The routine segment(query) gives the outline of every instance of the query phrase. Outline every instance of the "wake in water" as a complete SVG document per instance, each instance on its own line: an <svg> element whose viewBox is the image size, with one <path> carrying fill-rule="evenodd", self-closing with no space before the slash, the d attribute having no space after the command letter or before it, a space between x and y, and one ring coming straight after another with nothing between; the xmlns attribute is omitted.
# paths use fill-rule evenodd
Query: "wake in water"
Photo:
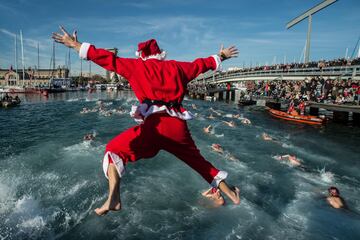
<svg viewBox="0 0 360 240"><path fill-rule="evenodd" d="M76 102L80 100L79 98L75 98L66 100L68 102Z"/></svg>

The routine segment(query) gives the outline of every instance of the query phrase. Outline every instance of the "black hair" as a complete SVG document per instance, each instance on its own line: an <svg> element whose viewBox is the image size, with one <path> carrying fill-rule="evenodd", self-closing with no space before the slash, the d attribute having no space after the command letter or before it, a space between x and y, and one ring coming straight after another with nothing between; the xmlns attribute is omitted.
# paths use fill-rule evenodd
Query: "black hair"
<svg viewBox="0 0 360 240"><path fill-rule="evenodd" d="M329 193L331 190L335 190L338 195L340 195L340 193L338 189L339 188L337 188L333 186L332 186L328 188Z"/></svg>

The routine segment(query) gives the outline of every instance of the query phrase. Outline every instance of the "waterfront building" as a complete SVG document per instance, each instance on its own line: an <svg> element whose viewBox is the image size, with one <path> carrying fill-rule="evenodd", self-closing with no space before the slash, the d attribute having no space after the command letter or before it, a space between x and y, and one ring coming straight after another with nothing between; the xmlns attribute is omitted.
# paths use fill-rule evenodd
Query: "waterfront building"
<svg viewBox="0 0 360 240"><path fill-rule="evenodd" d="M37 69L29 68L25 70L24 74L25 76L23 77L22 69L18 69L17 71L11 67L10 69L0 69L0 87L9 86L22 86L27 87L46 86L50 85L53 78L59 78L64 79L69 77L69 69L65 67L60 67L60 66L56 69Z"/></svg>

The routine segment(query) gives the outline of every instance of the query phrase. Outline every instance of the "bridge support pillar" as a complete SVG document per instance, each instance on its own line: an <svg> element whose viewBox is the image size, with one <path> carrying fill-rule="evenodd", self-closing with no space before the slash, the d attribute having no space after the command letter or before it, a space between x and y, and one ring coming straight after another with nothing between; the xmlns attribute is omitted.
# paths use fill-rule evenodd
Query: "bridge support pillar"
<svg viewBox="0 0 360 240"><path fill-rule="evenodd" d="M353 121L353 125L360 126L360 113L353 113L352 116Z"/></svg>
<svg viewBox="0 0 360 240"><path fill-rule="evenodd" d="M230 93L232 93L228 90L225 92L226 96L226 101L228 102L230 99Z"/></svg>
<svg viewBox="0 0 360 240"><path fill-rule="evenodd" d="M318 116L319 112L319 108L311 107L310 108L310 113L309 111L310 115L314 116Z"/></svg>
<svg viewBox="0 0 360 240"><path fill-rule="evenodd" d="M223 97L224 93L225 92L219 92L219 99L218 97L219 101L225 100L224 99L224 95Z"/></svg>
<svg viewBox="0 0 360 240"><path fill-rule="evenodd" d="M240 90L235 90L234 95L234 100L237 104L239 102L241 94Z"/></svg>
<svg viewBox="0 0 360 240"><path fill-rule="evenodd" d="M230 96L231 101L235 101L235 90L231 90L230 92L231 94L231 98Z"/></svg>
<svg viewBox="0 0 360 240"><path fill-rule="evenodd" d="M336 122L343 123L347 123L349 118L349 114L348 112L334 111L333 114L333 121Z"/></svg>

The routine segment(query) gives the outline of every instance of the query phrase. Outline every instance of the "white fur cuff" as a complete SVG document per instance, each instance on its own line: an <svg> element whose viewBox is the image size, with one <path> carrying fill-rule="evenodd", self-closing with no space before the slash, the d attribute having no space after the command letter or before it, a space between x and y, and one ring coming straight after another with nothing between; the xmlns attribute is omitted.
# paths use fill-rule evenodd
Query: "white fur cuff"
<svg viewBox="0 0 360 240"><path fill-rule="evenodd" d="M217 175L216 175L211 183L211 186L214 187L218 187L219 183L227 178L228 174L226 171L219 171Z"/></svg>
<svg viewBox="0 0 360 240"><path fill-rule="evenodd" d="M82 60L83 59L87 60L87 55L90 45L90 44L85 42L83 43L82 44L79 51L79 56Z"/></svg>
<svg viewBox="0 0 360 240"><path fill-rule="evenodd" d="M214 59L216 63L216 67L215 71L220 71L222 70L222 66L221 64L222 62L219 56L217 55L212 55L212 56Z"/></svg>
<svg viewBox="0 0 360 240"><path fill-rule="evenodd" d="M124 175L125 171L125 167L122 159L116 154L108 151L107 153L106 151L103 161L103 170L106 178L108 178L109 156L110 158L111 156L112 161L115 166L120 178Z"/></svg>
<svg viewBox="0 0 360 240"><path fill-rule="evenodd" d="M141 56L141 52L136 51L135 54L138 57L145 61L146 60L150 59L165 60L167 55L166 51L163 51L159 54L151 55L144 58Z"/></svg>

